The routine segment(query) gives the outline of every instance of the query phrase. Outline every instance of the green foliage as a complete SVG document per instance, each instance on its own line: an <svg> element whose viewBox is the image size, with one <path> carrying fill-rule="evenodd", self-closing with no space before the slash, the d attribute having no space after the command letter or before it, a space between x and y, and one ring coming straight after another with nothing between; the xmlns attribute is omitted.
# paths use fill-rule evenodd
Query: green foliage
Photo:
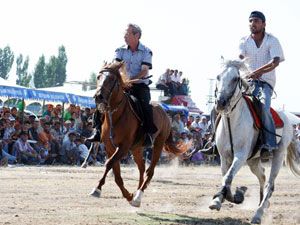
<svg viewBox="0 0 300 225"><path fill-rule="evenodd" d="M90 74L89 82L90 86L90 90L92 90L96 89L97 80L97 76L95 72L94 72Z"/></svg>
<svg viewBox="0 0 300 225"><path fill-rule="evenodd" d="M45 84L46 72L45 68L46 66L45 57L43 54L39 59L35 67L33 74L34 80L34 84L36 88L41 88L46 87Z"/></svg>
<svg viewBox="0 0 300 225"><path fill-rule="evenodd" d="M65 48L66 47L63 46L59 47L58 57L56 59L56 73L55 82L55 86L62 86L65 81L66 81L66 66L68 61Z"/></svg>
<svg viewBox="0 0 300 225"><path fill-rule="evenodd" d="M29 84L32 77L28 72L29 60L29 59L28 55L23 63L23 56L24 55L20 54L17 59L16 62L17 66L16 71L17 79L16 84L19 85L26 87L29 87Z"/></svg>
<svg viewBox="0 0 300 225"><path fill-rule="evenodd" d="M0 48L0 77L4 78L2 79L7 79L12 66L14 61L14 54L11 50L9 46L7 46L3 49Z"/></svg>
<svg viewBox="0 0 300 225"><path fill-rule="evenodd" d="M45 58L44 56L40 57L40 58L35 68L34 75L34 83L36 88L51 87L58 86L62 86L63 84L66 80L66 67L68 59L66 54L65 47L61 46L59 49L58 53L58 57L54 56L51 56L50 59L48 63L45 62Z"/></svg>
<svg viewBox="0 0 300 225"><path fill-rule="evenodd" d="M89 83L85 80L82 84L82 89L83 91L87 91L88 89L87 90L88 84Z"/></svg>

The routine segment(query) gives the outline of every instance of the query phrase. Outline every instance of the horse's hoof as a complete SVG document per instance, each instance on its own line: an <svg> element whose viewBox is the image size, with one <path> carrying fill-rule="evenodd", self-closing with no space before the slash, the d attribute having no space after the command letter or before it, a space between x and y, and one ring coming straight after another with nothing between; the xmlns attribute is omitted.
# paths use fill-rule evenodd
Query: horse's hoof
<svg viewBox="0 0 300 225"><path fill-rule="evenodd" d="M141 201L139 201L132 199L134 200L129 201L129 204L134 207L140 207L141 203Z"/></svg>
<svg viewBox="0 0 300 225"><path fill-rule="evenodd" d="M100 198L101 194L101 190L97 188L94 188L90 194L89 192L89 195L95 197Z"/></svg>
<svg viewBox="0 0 300 225"><path fill-rule="evenodd" d="M83 162L81 166L81 168L87 168L87 162Z"/></svg>
<svg viewBox="0 0 300 225"><path fill-rule="evenodd" d="M219 211L221 208L221 202L217 200L212 200L211 205L210 203L209 207L211 210L215 210Z"/></svg>
<svg viewBox="0 0 300 225"><path fill-rule="evenodd" d="M234 203L239 204L240 204L244 201L244 197L246 190L247 192L247 187L243 186L242 187L238 187L236 188L236 192L234 196Z"/></svg>
<svg viewBox="0 0 300 225"><path fill-rule="evenodd" d="M257 217L253 217L251 221L251 224L261 224L261 219Z"/></svg>
<svg viewBox="0 0 300 225"><path fill-rule="evenodd" d="M135 207L140 207L141 203L141 200L143 195L143 191L139 190L137 190L137 191L133 199L134 200L132 200L128 203L131 203L129 204Z"/></svg>

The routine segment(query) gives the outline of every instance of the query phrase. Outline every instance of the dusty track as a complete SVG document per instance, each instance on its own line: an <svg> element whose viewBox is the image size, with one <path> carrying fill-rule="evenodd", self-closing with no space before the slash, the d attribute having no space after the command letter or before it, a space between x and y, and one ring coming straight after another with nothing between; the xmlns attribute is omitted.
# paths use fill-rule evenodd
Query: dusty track
<svg viewBox="0 0 300 225"><path fill-rule="evenodd" d="M208 210L208 205L212 197L218 189L221 180L220 167L204 166L183 167L174 165L172 166L158 166L151 184L145 192L141 208L133 208L122 197L119 190L114 182L113 176L110 174L103 189L102 198L96 199L87 195L96 184L103 172L104 167L91 167L84 169L73 167L28 167L0 168L0 224L111 224L147 224L151 225L160 224L203 224L207 225L218 224L248 224L258 203L258 182L247 167L243 168L234 180L234 185L246 185L248 189L245 202L240 206L225 202L220 212ZM300 224L300 178L295 177L284 167L281 171L276 181L275 192L271 199L271 205L264 217L263 224L278 224L287 225ZM127 188L131 191L136 190L138 174L135 166L122 167L124 180Z"/></svg>

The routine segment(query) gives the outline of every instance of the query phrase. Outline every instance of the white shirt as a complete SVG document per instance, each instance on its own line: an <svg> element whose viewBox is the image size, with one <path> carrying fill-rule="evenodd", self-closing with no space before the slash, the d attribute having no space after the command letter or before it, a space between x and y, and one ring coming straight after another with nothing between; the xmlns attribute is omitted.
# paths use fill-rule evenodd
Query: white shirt
<svg viewBox="0 0 300 225"><path fill-rule="evenodd" d="M171 81L178 83L182 82L181 81L181 77L177 74L178 75L172 74L171 77Z"/></svg>
<svg viewBox="0 0 300 225"><path fill-rule="evenodd" d="M258 49L255 42L251 36L251 35L242 38L240 42L239 49L239 54L245 57L250 59L249 66L252 71L253 71L270 62L273 58L278 57L280 58L280 62L284 61L284 56L282 48L277 38L270 34L266 32L261 45ZM273 70L267 73L266 73L261 76L261 80L262 80L270 84L274 88L276 81L275 70Z"/></svg>

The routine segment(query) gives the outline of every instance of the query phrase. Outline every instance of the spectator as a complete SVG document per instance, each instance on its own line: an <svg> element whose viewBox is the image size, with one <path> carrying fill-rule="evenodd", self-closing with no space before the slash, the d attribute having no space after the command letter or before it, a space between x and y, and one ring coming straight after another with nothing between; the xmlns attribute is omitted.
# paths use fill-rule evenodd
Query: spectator
<svg viewBox="0 0 300 225"><path fill-rule="evenodd" d="M61 104L57 104L54 109L53 112L55 120L56 119L61 120L62 118L62 105Z"/></svg>
<svg viewBox="0 0 300 225"><path fill-rule="evenodd" d="M168 96L169 94L169 88L168 84L170 77L169 79L170 75L170 69L168 68L165 73L161 75L157 83L156 84L156 88L160 90L163 90L164 92L164 96Z"/></svg>
<svg viewBox="0 0 300 225"><path fill-rule="evenodd" d="M199 125L201 136L203 139L204 137L206 132L207 132L209 124L208 126L208 124L206 116L203 115L202 117L201 115L201 119Z"/></svg>
<svg viewBox="0 0 300 225"><path fill-rule="evenodd" d="M39 134L40 130L38 129L42 129L40 127L40 122L38 118L37 117L34 121L34 122L31 127L30 127L28 131L29 135L29 139L32 140L36 141L37 143L39 140L38 132Z"/></svg>
<svg viewBox="0 0 300 225"><path fill-rule="evenodd" d="M64 120L65 121L70 120L72 118L72 114L75 110L75 105L73 104L69 104L71 105L67 108L68 109L64 111L64 118L63 116Z"/></svg>
<svg viewBox="0 0 300 225"><path fill-rule="evenodd" d="M53 127L51 129L51 131L50 131L55 140L59 143L62 144L64 135L64 133L61 126L61 122L59 121L55 121Z"/></svg>
<svg viewBox="0 0 300 225"><path fill-rule="evenodd" d="M40 161L40 157L38 154L32 147L28 142L28 133L23 131L22 131L19 138L15 143L13 147L13 151L17 159L18 163L31 164L38 164Z"/></svg>
<svg viewBox="0 0 300 225"><path fill-rule="evenodd" d="M18 117L18 111L16 107L12 107L10 111L11 116L13 116L17 121Z"/></svg>
<svg viewBox="0 0 300 225"><path fill-rule="evenodd" d="M183 132L184 130L184 125L182 121L181 122L181 118L180 114L175 114L173 118L172 127L176 133L176 137L177 136L179 137L182 131Z"/></svg>
<svg viewBox="0 0 300 225"><path fill-rule="evenodd" d="M194 116L193 115L189 115L188 120L186 125L189 130L190 130L191 125L194 121Z"/></svg>
<svg viewBox="0 0 300 225"><path fill-rule="evenodd" d="M179 95L188 95L188 83L186 78L183 78L181 84L180 84L178 89Z"/></svg>
<svg viewBox="0 0 300 225"><path fill-rule="evenodd" d="M48 104L47 107L47 108L43 114L42 113L42 117L49 116L51 119L55 117L54 110L54 106L52 104Z"/></svg>
<svg viewBox="0 0 300 225"><path fill-rule="evenodd" d="M81 119L83 123L84 129L90 119L92 119L92 116L91 109L87 107L83 110L85 111L81 114Z"/></svg>
<svg viewBox="0 0 300 225"><path fill-rule="evenodd" d="M75 145L76 133L74 132L70 132L67 136L67 137L63 142L62 147L59 152L59 159L61 163L68 164L73 164L73 165L77 163L78 157L79 156L76 144Z"/></svg>
<svg viewBox="0 0 300 225"><path fill-rule="evenodd" d="M78 137L77 139L76 137L75 143L78 149L79 157L77 164L77 165L81 165L88 156L89 152L89 150L85 144L84 143L84 139L82 137ZM96 161L90 156L87 160L88 165L89 163L93 163Z"/></svg>

